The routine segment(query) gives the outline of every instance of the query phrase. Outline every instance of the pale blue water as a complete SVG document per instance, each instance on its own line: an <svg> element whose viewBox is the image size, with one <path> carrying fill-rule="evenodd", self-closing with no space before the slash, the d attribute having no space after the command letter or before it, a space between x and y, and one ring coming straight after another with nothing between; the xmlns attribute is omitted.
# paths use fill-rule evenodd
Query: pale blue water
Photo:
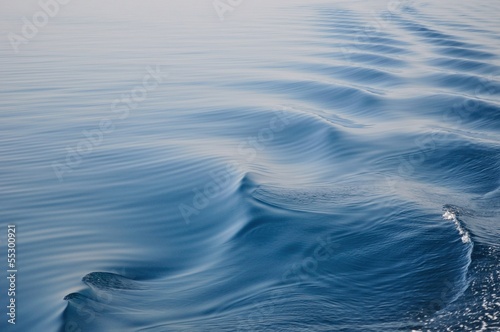
<svg viewBox="0 0 500 332"><path fill-rule="evenodd" d="M135 9L117 8L113 15L103 14L98 7L81 11L72 2L15 53L6 36L0 47L0 224L0 305L0 331L500 331L499 213L500 209L500 62L498 2L484 0L474 3L434 2L374 2L298 1L244 2L220 20L209 2L195 9L169 12L167 4L134 14ZM6 224L17 225L18 274L16 326L6 323ZM22 18L39 10L35 6L2 16L2 33L21 32Z"/></svg>

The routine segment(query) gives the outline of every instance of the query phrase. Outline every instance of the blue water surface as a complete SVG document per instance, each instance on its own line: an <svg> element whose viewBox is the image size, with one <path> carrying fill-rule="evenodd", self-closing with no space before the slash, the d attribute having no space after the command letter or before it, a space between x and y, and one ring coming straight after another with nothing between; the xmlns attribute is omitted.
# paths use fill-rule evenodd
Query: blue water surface
<svg viewBox="0 0 500 332"><path fill-rule="evenodd" d="M0 212L2 257L6 255L7 224L17 225L17 325L7 323L6 264L0 257L1 331L241 331L500 331L500 222L500 91L499 2L484 0L475 3L402 1L278 1L243 3L224 13L223 22L209 1L198 8L170 13L172 5L144 2L150 13L116 5L113 16L101 12L100 7L70 3L15 51L7 33L22 35L23 16L35 13L39 7L2 16L3 42L0 46Z"/></svg>

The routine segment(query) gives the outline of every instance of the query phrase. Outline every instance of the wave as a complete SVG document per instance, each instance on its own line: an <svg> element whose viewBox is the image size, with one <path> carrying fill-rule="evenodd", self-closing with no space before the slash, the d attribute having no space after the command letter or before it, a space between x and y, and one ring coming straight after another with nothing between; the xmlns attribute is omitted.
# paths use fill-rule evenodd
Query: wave
<svg viewBox="0 0 500 332"><path fill-rule="evenodd" d="M19 330L62 331L327 331L494 330L498 325L499 296L498 245L500 122L497 4L408 3L389 9L386 3L327 2L318 0L305 4L298 1L243 4L227 14L223 23L215 15L193 15L180 24L168 19L145 22L137 18L121 21L73 18L54 20L41 37L28 43L18 58L6 54L5 45L0 47L1 75L10 86L1 95L0 152L2 219L19 224L24 278L17 297L29 315L19 320ZM156 89L139 96L147 64L171 69ZM117 97L130 114L120 120L112 109ZM100 123L111 119L114 130L101 133ZM54 172L53 163L65 171L62 182Z"/></svg>

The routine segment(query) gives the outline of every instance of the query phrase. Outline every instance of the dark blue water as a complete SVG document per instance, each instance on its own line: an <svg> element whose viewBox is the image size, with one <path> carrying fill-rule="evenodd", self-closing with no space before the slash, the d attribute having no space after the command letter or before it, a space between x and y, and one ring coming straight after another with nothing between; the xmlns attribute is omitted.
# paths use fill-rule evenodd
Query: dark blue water
<svg viewBox="0 0 500 332"><path fill-rule="evenodd" d="M500 331L500 93L499 3L485 0L473 3L425 2L256 1L239 4L220 21L210 2L180 6L150 2L124 5L70 3L15 52L7 37L0 46L0 235L1 331L376 331ZM7 224L16 224L18 265L16 326L6 322ZM2 16L1 32L21 34L22 18L40 10L35 4Z"/></svg>

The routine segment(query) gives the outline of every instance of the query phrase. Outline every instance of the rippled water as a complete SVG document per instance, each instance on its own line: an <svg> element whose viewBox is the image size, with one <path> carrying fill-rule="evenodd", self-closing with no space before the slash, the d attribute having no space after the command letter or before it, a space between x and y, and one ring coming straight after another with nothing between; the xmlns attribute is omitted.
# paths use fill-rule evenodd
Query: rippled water
<svg viewBox="0 0 500 332"><path fill-rule="evenodd" d="M171 4L134 15L135 8L116 8L115 16L100 13L99 7L80 12L75 2L68 5L15 53L6 37L0 47L1 100L0 145L1 224L17 224L18 254L17 324L9 325L2 310L1 331L105 331L499 331L500 293L500 222L500 88L499 2L483 0L475 3L392 1L311 1L244 2L220 20L210 2L168 14ZM22 16L37 12L36 7L2 17L1 31L21 33ZM0 282L2 308L6 307L5 282ZM2 251L5 255L6 232L2 231ZM5 265L1 265L0 280L5 280Z"/></svg>

